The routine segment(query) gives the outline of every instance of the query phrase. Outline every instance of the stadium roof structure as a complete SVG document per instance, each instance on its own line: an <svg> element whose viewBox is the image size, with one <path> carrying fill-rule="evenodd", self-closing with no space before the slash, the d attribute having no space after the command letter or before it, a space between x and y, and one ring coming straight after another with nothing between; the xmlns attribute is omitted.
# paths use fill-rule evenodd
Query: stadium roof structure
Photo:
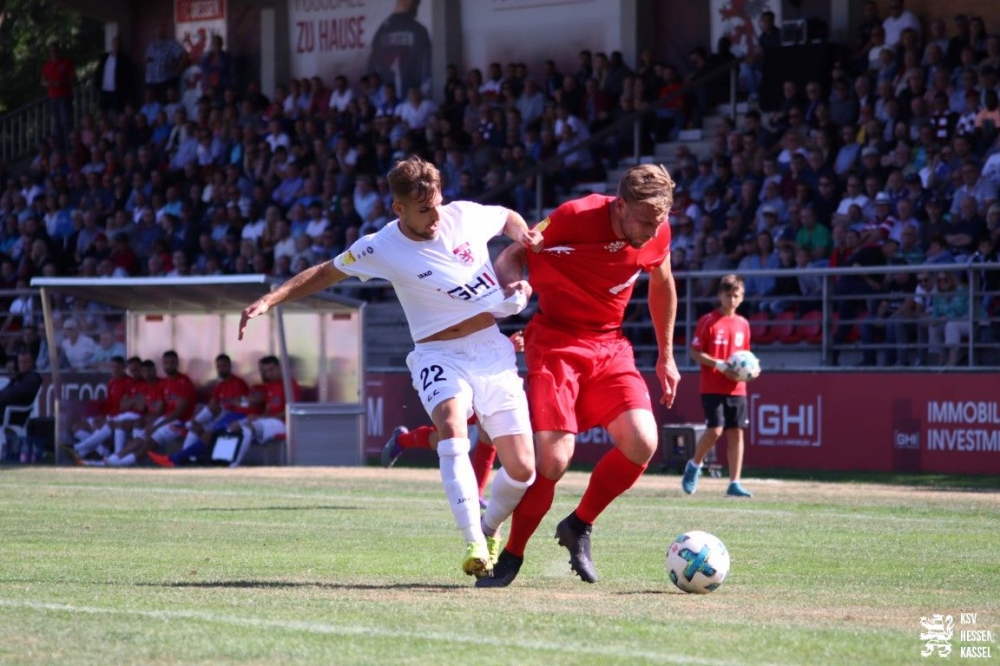
<svg viewBox="0 0 1000 666"><path fill-rule="evenodd" d="M239 312L258 298L282 283L280 279L260 274L245 275L133 278L32 278L31 286L110 305L121 310L162 313L179 312ZM281 308L291 311L344 311L357 310L364 302L323 290L309 296L282 304Z"/></svg>

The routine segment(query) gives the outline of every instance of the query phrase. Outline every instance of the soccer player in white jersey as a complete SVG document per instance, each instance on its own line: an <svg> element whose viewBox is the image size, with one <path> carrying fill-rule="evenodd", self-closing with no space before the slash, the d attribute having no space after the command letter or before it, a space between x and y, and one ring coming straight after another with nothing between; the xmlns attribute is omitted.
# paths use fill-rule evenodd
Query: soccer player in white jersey
<svg viewBox="0 0 1000 666"><path fill-rule="evenodd" d="M353 275L363 280L378 277L391 281L406 315L415 348L407 358L413 384L441 437L437 447L442 482L454 517L467 545L462 570L478 578L489 577L499 552L499 530L535 478L533 442L523 381L518 376L513 344L497 327L494 319L521 311L530 295L530 286L525 280L499 285L487 249L487 240L502 233L535 252L541 249L541 233L529 229L520 214L502 207L457 201L443 206L439 170L417 156L398 162L387 176L397 220L357 241L336 258L304 271L244 309L239 328L240 340L249 320L263 314L275 305L316 292ZM470 448L467 420L474 413L494 442L503 468L495 475L488 506L480 519L476 479L468 455Z"/></svg>

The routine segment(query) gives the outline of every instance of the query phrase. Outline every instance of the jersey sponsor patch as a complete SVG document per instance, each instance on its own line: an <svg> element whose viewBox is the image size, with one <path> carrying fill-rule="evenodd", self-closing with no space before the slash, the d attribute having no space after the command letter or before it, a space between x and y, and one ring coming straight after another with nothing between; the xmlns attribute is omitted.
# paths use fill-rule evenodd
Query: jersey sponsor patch
<svg viewBox="0 0 1000 666"><path fill-rule="evenodd" d="M453 249L453 253L464 265L471 266L475 264L475 256L471 248L470 244L466 242Z"/></svg>
<svg viewBox="0 0 1000 666"><path fill-rule="evenodd" d="M540 233L544 232L547 227L551 224L550 218L546 216L534 229Z"/></svg>
<svg viewBox="0 0 1000 666"><path fill-rule="evenodd" d="M356 258L352 252L349 250L340 255L339 259L344 266L350 265L356 262Z"/></svg>

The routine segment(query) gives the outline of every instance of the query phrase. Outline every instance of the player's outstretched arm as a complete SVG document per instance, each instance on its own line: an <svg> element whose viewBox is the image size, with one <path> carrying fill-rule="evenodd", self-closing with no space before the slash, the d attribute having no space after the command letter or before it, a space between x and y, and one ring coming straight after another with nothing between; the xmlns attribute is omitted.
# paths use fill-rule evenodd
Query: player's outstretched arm
<svg viewBox="0 0 1000 666"><path fill-rule="evenodd" d="M298 299L326 288L348 277L334 265L331 260L305 270L287 281L278 288L263 296L243 310L238 331L238 339L242 340L245 329L250 319L264 314L273 307L286 301Z"/></svg>
<svg viewBox="0 0 1000 666"><path fill-rule="evenodd" d="M529 228L526 222L520 214L512 210L508 210L508 214L503 233L517 243L538 253L543 247L543 237L541 232Z"/></svg>
<svg viewBox="0 0 1000 666"><path fill-rule="evenodd" d="M656 370L663 392L660 402L667 408L671 407L676 397L680 376L673 354L673 332L676 320L677 306L676 287L670 265L669 254L661 264L650 272L648 304L659 351Z"/></svg>
<svg viewBox="0 0 1000 666"><path fill-rule="evenodd" d="M501 252L494 262L494 269L496 273L499 284L504 285L509 285L523 280L526 268L526 255L527 249L522 245L515 243L510 245Z"/></svg>

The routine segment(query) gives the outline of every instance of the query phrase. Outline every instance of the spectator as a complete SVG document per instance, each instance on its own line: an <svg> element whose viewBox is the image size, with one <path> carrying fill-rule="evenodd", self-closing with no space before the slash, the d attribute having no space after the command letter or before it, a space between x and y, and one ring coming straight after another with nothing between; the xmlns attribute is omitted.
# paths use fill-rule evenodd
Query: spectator
<svg viewBox="0 0 1000 666"><path fill-rule="evenodd" d="M41 388L43 381L41 376L35 369L35 358L27 348L20 350L17 355L17 370L5 387L0 390L0 415L1 417L9 406L25 407L33 404ZM31 413L25 413L11 416L11 424L25 426ZM10 440L13 434L5 431L2 436Z"/></svg>
<svg viewBox="0 0 1000 666"><path fill-rule="evenodd" d="M740 262L737 269L738 274L743 274L747 271L766 270L777 270L780 266L780 258L775 250L774 240L768 232L764 231L755 234L746 234L744 241L752 248ZM775 276L757 276L744 278L746 300L754 310L763 298L774 293L776 282Z"/></svg>
<svg viewBox="0 0 1000 666"><path fill-rule="evenodd" d="M930 307L922 323L927 328L931 352L941 355L940 362L948 366L954 366L958 364L962 341L970 335L969 311L970 303L967 287L957 281L955 272L938 272L935 279L936 292L932 297Z"/></svg>
<svg viewBox="0 0 1000 666"><path fill-rule="evenodd" d="M63 322L62 330L63 336L60 348L73 370L81 370L89 368L97 348L96 344L90 336L81 334L77 320L70 317Z"/></svg>
<svg viewBox="0 0 1000 666"><path fill-rule="evenodd" d="M41 81L43 86L47 88L51 118L52 132L56 138L57 144L61 150L69 149L69 134L72 128L73 120L73 88L76 82L76 73L72 62L62 54L58 42L54 41L49 44L49 59L43 64Z"/></svg>
<svg viewBox="0 0 1000 666"><path fill-rule="evenodd" d="M154 39L148 45L146 51L146 67L145 80L147 88L153 89L157 99L164 99L166 89L171 88L177 89L180 75L187 63L188 58L187 53L181 44L169 36L166 24L158 23L156 27Z"/></svg>
<svg viewBox="0 0 1000 666"><path fill-rule="evenodd" d="M212 34L210 48L203 55L200 62L200 66L202 70L202 86L210 89L213 93L213 98L216 103L222 103L225 91L233 85L232 76L232 59L230 54L223 49L223 38L219 33Z"/></svg>
<svg viewBox="0 0 1000 666"><path fill-rule="evenodd" d="M814 259L824 259L828 257L832 246L829 228L817 221L815 210L810 206L804 206L801 211L802 226L796 234L796 244L810 251Z"/></svg>
<svg viewBox="0 0 1000 666"><path fill-rule="evenodd" d="M109 330L103 330L99 336L99 342L89 362L89 366L94 369L104 372L110 372L113 360L117 357L124 357L126 353L125 347L121 342L117 340L113 331Z"/></svg>
<svg viewBox="0 0 1000 666"><path fill-rule="evenodd" d="M111 41L111 48L101 56L95 74L94 82L99 94L99 108L105 112L120 113L124 108L125 104L132 101L132 87L134 72L134 65L131 59L121 48L120 37L114 36Z"/></svg>
<svg viewBox="0 0 1000 666"><path fill-rule="evenodd" d="M916 286L910 273L901 272L887 274L881 297L874 300L874 307L861 324L861 340L864 345L861 365L870 367L878 365L878 349L874 346L878 343L880 331L885 344L890 346L885 349L884 361L881 365L892 367L906 356L905 349L909 341L911 324L904 305ZM899 266L907 265L903 259L890 261L890 265Z"/></svg>

